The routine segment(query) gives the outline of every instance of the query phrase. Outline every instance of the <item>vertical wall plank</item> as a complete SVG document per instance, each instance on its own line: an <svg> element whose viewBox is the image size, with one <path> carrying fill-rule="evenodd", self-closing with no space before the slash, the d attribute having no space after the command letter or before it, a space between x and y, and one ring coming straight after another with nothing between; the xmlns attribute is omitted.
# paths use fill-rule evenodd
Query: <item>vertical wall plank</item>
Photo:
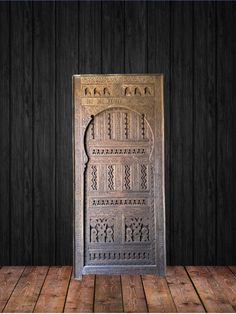
<svg viewBox="0 0 236 314"><path fill-rule="evenodd" d="M12 3L11 6L11 66L11 123L11 196L11 228L11 256L13 264L23 265L32 263L32 168L32 6L30 2Z"/></svg>
<svg viewBox="0 0 236 314"><path fill-rule="evenodd" d="M101 73L101 1L85 1L83 2L79 2L79 73L81 74L86 73L90 74L97 73Z"/></svg>
<svg viewBox="0 0 236 314"><path fill-rule="evenodd" d="M55 263L55 4L52 2L38 2L34 4L34 263L48 265Z"/></svg>
<svg viewBox="0 0 236 314"><path fill-rule="evenodd" d="M72 84L72 75L77 73L78 69L78 6L77 2L58 2L56 5L56 262L60 265L72 265L73 250L72 245L73 215L72 188L73 184L72 169Z"/></svg>
<svg viewBox="0 0 236 314"><path fill-rule="evenodd" d="M147 35L148 39L147 44L147 63L148 73L164 73L164 107L165 129L165 192L166 214L166 242L168 262L169 262L170 247L169 249L171 235L170 224L171 215L170 188L171 171L170 166L170 141L171 127L170 123L171 119L170 102L170 39L170 4L167 2L160 2L158 5L154 2L150 2L147 7Z"/></svg>
<svg viewBox="0 0 236 314"><path fill-rule="evenodd" d="M211 2L207 3L194 3L194 49L193 53L194 57L194 141L193 149L194 163L194 188L193 192L194 202L194 265L206 265L215 263L215 187L216 173L215 168L216 164L215 143L215 136L216 126L215 122L216 108L216 94L215 77L216 73L215 60L215 3Z"/></svg>
<svg viewBox="0 0 236 314"><path fill-rule="evenodd" d="M146 9L147 3L140 1L136 1L135 4L131 2L125 2L125 73L147 73L147 30L146 23L147 25L146 14Z"/></svg>
<svg viewBox="0 0 236 314"><path fill-rule="evenodd" d="M102 31L101 39L102 43L101 47L102 51L102 73L124 73L124 2L122 1L110 2L112 1L103 1L102 4Z"/></svg>
<svg viewBox="0 0 236 314"><path fill-rule="evenodd" d="M193 12L191 3L183 3L177 2L171 4L171 98L170 109L172 113L171 126L171 205L172 215L170 227L172 231L170 248L171 252L170 259L171 263L178 264L192 264L193 260L193 177L193 136L192 132L193 126L193 57L193 47L192 18Z"/></svg>
<svg viewBox="0 0 236 314"><path fill-rule="evenodd" d="M235 144L236 136L236 116L235 93L236 69L236 26L235 22L236 12L236 8L235 3L231 2L219 3L217 7L217 98L217 190L216 194L217 200L217 265L235 264L236 258L235 242L236 236L235 226L236 224L236 161L236 148Z"/></svg>
<svg viewBox="0 0 236 314"><path fill-rule="evenodd" d="M9 95L10 97L9 82L10 53L9 40L9 3L0 3L0 72L2 77L0 81L0 241L1 245L0 256L0 265L9 265L10 261L10 233L11 231L9 227L10 223L9 189L10 167L9 157L10 153L10 108Z"/></svg>

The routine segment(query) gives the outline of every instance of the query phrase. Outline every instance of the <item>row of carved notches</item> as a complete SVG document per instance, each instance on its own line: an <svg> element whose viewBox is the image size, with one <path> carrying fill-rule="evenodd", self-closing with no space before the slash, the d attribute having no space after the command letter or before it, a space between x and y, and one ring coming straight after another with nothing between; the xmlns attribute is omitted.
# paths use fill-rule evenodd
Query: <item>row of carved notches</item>
<svg viewBox="0 0 236 314"><path fill-rule="evenodd" d="M137 260L144 259L149 259L149 252L109 252L104 252L102 253L89 253L89 259L92 260L120 260L139 259Z"/></svg>

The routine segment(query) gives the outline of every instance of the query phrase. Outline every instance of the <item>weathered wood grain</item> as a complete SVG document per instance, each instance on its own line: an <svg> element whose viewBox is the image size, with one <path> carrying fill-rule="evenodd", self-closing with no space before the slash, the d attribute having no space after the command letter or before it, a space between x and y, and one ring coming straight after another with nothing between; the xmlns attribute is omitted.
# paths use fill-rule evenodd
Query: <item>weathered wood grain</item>
<svg viewBox="0 0 236 314"><path fill-rule="evenodd" d="M19 312L24 313L29 312L33 312L36 302L38 298L48 270L48 267L44 266L34 267L30 266L26 267L13 291L9 301L3 311L9 313Z"/></svg>
<svg viewBox="0 0 236 314"><path fill-rule="evenodd" d="M146 313L147 311L147 306L143 287L141 277L137 275L122 275L121 278L122 288L123 302L124 312L131 313Z"/></svg>
<svg viewBox="0 0 236 314"><path fill-rule="evenodd" d="M225 295L228 299L234 310L235 312L236 310L236 277L232 276L232 272L228 267L222 266L210 266L212 267L208 267L208 268L213 275L213 276L219 284Z"/></svg>
<svg viewBox="0 0 236 314"><path fill-rule="evenodd" d="M11 186L10 184L11 192L11 222L12 229L11 240L11 257L16 265L31 265L33 260L32 251L32 223L33 215L32 202L33 184L32 175L33 157L32 126L33 122L32 87L33 70L32 65L32 5L29 1L22 3L15 3L10 5L11 21L11 88L11 116L10 118L12 123L11 132Z"/></svg>
<svg viewBox="0 0 236 314"><path fill-rule="evenodd" d="M216 40L215 35L216 31L215 10L215 3L210 2L206 3L194 3L193 8L193 32L194 40L193 44L194 50L193 54L194 62L193 119L193 130L194 134L193 143L193 174L194 178L193 187L194 225L193 232L194 242L193 249L194 259L193 263L197 265L214 264L216 256L215 238L216 222L216 199L215 195L216 187L216 83L216 67L215 48ZM201 20L201 24L196 22ZM204 240L205 245L201 245Z"/></svg>
<svg viewBox="0 0 236 314"><path fill-rule="evenodd" d="M84 275L82 279L83 280L79 280L71 279L67 297L64 312L73 313L92 313L93 311L93 305L95 289L95 275Z"/></svg>
<svg viewBox="0 0 236 314"><path fill-rule="evenodd" d="M72 265L73 237L71 223L73 219L73 184L72 161L72 96L71 89L72 75L78 72L78 8L78 2L67 3L65 2L58 2L56 5L56 61L56 78L55 87L56 97L55 101L56 105L55 110L56 116L55 121L56 133L55 146L56 150L55 154L56 160L56 187L55 191L56 195L56 205L55 209L56 217L56 254L55 258L58 265Z"/></svg>
<svg viewBox="0 0 236 314"><path fill-rule="evenodd" d="M35 2L33 6L33 34L34 56L33 60L34 72L33 96L34 110L34 118L33 134L34 148L33 179L34 199L33 203L34 213L33 229L34 263L38 265L51 265L55 264L55 252L56 248L55 239L55 166L55 4L52 2Z"/></svg>
<svg viewBox="0 0 236 314"><path fill-rule="evenodd" d="M192 3L175 2L170 5L171 17L171 44L171 51L170 55L171 69L171 97L170 101L171 121L171 135L170 139L171 151L171 157L170 166L173 179L170 184L171 194L171 219L170 224L171 232L170 255L170 261L172 265L182 265L184 260L189 264L193 263L193 189L193 93L193 62Z"/></svg>
<svg viewBox="0 0 236 314"><path fill-rule="evenodd" d="M10 160L11 154L10 150L11 126L11 120L10 111L11 113L10 96L11 92L10 87L10 34L9 29L10 25L9 16L9 3L5 2L6 3L1 3L0 12L0 70L2 78L0 81L0 152L0 209L0 241L1 245L0 256L0 265L8 265L11 263L10 258L10 245L11 229L9 228L10 224L10 199L11 197L10 192Z"/></svg>
<svg viewBox="0 0 236 314"><path fill-rule="evenodd" d="M174 266L172 267L168 267L167 270L166 278L172 297L175 304L178 312L205 312L204 308L185 270L183 266Z"/></svg>
<svg viewBox="0 0 236 314"><path fill-rule="evenodd" d="M176 312L176 308L171 295L165 278L164 277L160 277L153 275L143 275L142 278L144 290L148 308L148 312L155 313L165 313Z"/></svg>
<svg viewBox="0 0 236 314"><path fill-rule="evenodd" d="M205 266L199 267L201 266L188 266L187 270L195 286L207 312L223 312L227 313L230 312L234 312L234 310L226 296L223 288L222 290L222 285L217 282L210 271Z"/></svg>
<svg viewBox="0 0 236 314"><path fill-rule="evenodd" d="M102 313L103 312L109 313L114 312L123 312L123 310L122 297L120 276L116 275L109 275L111 276L103 275L97 275L96 278L95 291L94 308L94 312Z"/></svg>
<svg viewBox="0 0 236 314"><path fill-rule="evenodd" d="M46 312L63 312L65 302L69 283L71 276L72 268L68 266L64 266L62 267L50 267L49 271L46 278L39 297L33 312L41 313Z"/></svg>
<svg viewBox="0 0 236 314"><path fill-rule="evenodd" d="M2 312L8 301L20 277L23 272L25 267L19 266L13 266L9 267L5 266L0 269L0 311Z"/></svg>

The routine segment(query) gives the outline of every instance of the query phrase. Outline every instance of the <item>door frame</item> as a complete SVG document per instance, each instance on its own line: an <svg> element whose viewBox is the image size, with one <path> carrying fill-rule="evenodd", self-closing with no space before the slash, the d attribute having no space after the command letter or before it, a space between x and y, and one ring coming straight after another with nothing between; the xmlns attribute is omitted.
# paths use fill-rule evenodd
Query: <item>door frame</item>
<svg viewBox="0 0 236 314"><path fill-rule="evenodd" d="M165 220L165 193L164 170L164 113L163 90L163 82L164 78L162 74L97 74L95 75L89 74L87 75L74 75L72 79L73 89L73 132L72 136L73 148L73 208L74 220L73 224L74 272L74 277L80 279L83 274L103 274L138 273L142 274L147 273L152 273L164 276L166 268ZM107 109L118 107L128 109L136 112L140 114L144 114L152 130L154 137L154 144L155 149L154 156L154 206L155 228L155 239L156 247L155 258L156 262L155 265L125 265L122 269L122 266L85 266L84 259L85 251L85 247L84 243L85 239L85 217L84 213L85 207L85 171L88 160L85 143L85 137L87 129L94 116ZM150 86L150 95L135 94L135 86L144 91L146 86ZM125 95L127 86L129 87L133 94ZM101 94L106 87L109 91L109 95Z"/></svg>

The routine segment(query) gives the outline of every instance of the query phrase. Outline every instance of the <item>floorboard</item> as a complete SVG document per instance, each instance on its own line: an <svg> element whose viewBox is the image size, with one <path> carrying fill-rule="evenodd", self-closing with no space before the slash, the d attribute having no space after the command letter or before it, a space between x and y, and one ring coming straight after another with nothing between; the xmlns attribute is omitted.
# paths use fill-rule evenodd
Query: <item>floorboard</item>
<svg viewBox="0 0 236 314"><path fill-rule="evenodd" d="M0 269L0 312L2 312L8 301L20 277L24 270L24 267L17 266L11 267L7 267L5 266Z"/></svg>
<svg viewBox="0 0 236 314"><path fill-rule="evenodd" d="M147 302L148 307L148 311L152 313L158 312L159 313L165 313L176 312L176 308L172 298L165 278L163 277L158 277L154 275L144 275L142 276L143 282L143 284Z"/></svg>
<svg viewBox="0 0 236 314"><path fill-rule="evenodd" d="M186 268L196 288L207 311L207 312L226 313L235 312L232 306L228 300L225 294L225 290L216 280L211 273L207 267L203 266L195 267L191 266Z"/></svg>
<svg viewBox="0 0 236 314"><path fill-rule="evenodd" d="M123 304L124 308L124 312L131 313L144 313L148 312L142 281L140 276L136 275L122 275L121 278L122 286Z"/></svg>
<svg viewBox="0 0 236 314"><path fill-rule="evenodd" d="M61 267L50 267L49 271L46 278L36 305L34 312L40 313L51 312L63 312L69 283L72 271L72 267L66 266Z"/></svg>
<svg viewBox="0 0 236 314"><path fill-rule="evenodd" d="M193 312L205 312L204 308L185 270L183 266L178 266L174 267L168 267L166 276L168 285L175 304L178 312L186 313Z"/></svg>
<svg viewBox="0 0 236 314"><path fill-rule="evenodd" d="M4 312L10 313L19 312L25 313L28 312L33 312L36 303L38 298L49 267L26 267L17 284L6 307L5 306Z"/></svg>
<svg viewBox="0 0 236 314"><path fill-rule="evenodd" d="M154 275L96 275L86 275L80 280L73 279L71 266L51 267L45 266L9 267L0 265L0 312L19 312L23 313L30 312L43 312L90 313L94 312L101 313L116 313L120 312L133 313L163 313L180 312L184 313L203 312L218 312L223 313L236 312L236 266L171 266L167 267L166 278Z"/></svg>

